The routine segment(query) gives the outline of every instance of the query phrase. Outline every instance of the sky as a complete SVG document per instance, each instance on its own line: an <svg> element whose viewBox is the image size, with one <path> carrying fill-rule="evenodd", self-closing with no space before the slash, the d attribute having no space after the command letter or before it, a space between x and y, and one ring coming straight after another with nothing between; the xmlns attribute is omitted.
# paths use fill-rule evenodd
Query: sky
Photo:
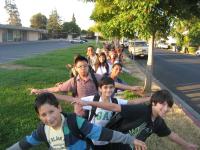
<svg viewBox="0 0 200 150"><path fill-rule="evenodd" d="M39 12L46 16L48 18L51 13L52 10L56 9L63 22L67 22L71 21L73 13L74 13L76 19L76 23L82 28L80 29L87 29L95 23L89 18L91 14L94 7L94 3L84 3L83 1L79 0L15 0L20 16L22 26L26 27L30 27L30 18L35 14L39 13ZM0 24L8 24L7 19L8 21L8 15L5 9L4 8L5 4L5 0L0 0Z"/></svg>

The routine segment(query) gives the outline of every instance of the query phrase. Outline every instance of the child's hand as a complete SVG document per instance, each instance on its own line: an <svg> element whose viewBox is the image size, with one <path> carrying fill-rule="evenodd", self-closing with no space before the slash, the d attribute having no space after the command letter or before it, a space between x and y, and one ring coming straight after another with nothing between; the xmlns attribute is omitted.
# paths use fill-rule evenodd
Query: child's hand
<svg viewBox="0 0 200 150"><path fill-rule="evenodd" d="M188 143L184 149L187 150L197 150L198 149L198 145L193 144L189 143Z"/></svg>
<svg viewBox="0 0 200 150"><path fill-rule="evenodd" d="M29 88L29 89L31 92L31 94L37 95L41 94L45 92L44 90L37 89Z"/></svg>
<svg viewBox="0 0 200 150"><path fill-rule="evenodd" d="M147 148L146 144L142 141L135 139L134 140L133 145L134 143L135 150L147 150Z"/></svg>
<svg viewBox="0 0 200 150"><path fill-rule="evenodd" d="M142 91L143 89L143 87L141 86L132 86L132 91Z"/></svg>

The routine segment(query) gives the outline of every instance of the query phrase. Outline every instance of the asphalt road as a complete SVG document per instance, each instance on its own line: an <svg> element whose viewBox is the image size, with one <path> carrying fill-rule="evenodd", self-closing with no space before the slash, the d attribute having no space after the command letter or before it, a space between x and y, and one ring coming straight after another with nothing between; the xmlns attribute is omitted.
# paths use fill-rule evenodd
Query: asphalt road
<svg viewBox="0 0 200 150"><path fill-rule="evenodd" d="M154 70L153 74L156 79L158 80L177 95L196 111L196 112L200 114L200 57L193 56L189 55L175 53L170 51L157 49L155 50L154 63ZM142 59L138 59L136 60L141 66L146 67L146 60Z"/></svg>
<svg viewBox="0 0 200 150"><path fill-rule="evenodd" d="M44 53L55 50L55 49L59 49L68 47L72 45L72 44L63 40L50 40L46 41L31 42L23 43L19 43L13 44L15 43L9 44L0 44L0 65L1 63L5 63L11 61L12 61L23 58L28 57L35 55Z"/></svg>

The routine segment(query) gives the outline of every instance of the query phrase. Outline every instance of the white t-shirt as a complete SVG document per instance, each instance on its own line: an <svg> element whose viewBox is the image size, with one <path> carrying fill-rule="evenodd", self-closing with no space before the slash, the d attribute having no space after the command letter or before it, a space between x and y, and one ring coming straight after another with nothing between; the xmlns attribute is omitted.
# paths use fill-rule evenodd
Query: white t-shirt
<svg viewBox="0 0 200 150"><path fill-rule="evenodd" d="M57 150L65 150L67 149L65 145L64 137L63 128L64 121L64 117L61 113L62 124L61 122L61 126L58 130L57 128L56 130L49 126L45 125L45 132L47 139L48 142L51 148Z"/></svg>
<svg viewBox="0 0 200 150"><path fill-rule="evenodd" d="M107 73L106 67L104 66L99 66L96 72L96 74L105 75L103 74ZM108 71L108 73L109 73L109 72Z"/></svg>
<svg viewBox="0 0 200 150"><path fill-rule="evenodd" d="M112 113L112 111L105 110L101 108L97 108L95 114L96 112L97 116L94 116L91 121L91 123L95 124L99 126L105 127L107 123L108 123L112 116L113 111ZM94 96L89 96L81 98L81 100L86 101L93 101ZM117 99L119 105L123 105L128 103L128 101L126 100L121 99ZM108 142L98 141L93 141L95 145L103 145L108 144ZM91 110L92 108L92 106L83 106L83 109L87 110ZM99 102L102 102L102 100L100 96ZM110 103L112 103L112 101L110 98Z"/></svg>

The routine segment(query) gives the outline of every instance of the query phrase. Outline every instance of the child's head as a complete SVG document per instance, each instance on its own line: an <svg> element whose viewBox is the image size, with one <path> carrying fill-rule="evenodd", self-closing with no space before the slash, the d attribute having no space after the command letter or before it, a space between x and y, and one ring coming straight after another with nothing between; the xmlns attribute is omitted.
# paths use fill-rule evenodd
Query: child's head
<svg viewBox="0 0 200 150"><path fill-rule="evenodd" d="M155 115L162 117L164 117L167 112L168 112L169 108L171 108L172 107L174 102L173 99L173 98L169 91L165 90L158 90L160 91L156 91L151 97L150 102L152 106L152 111L154 111Z"/></svg>
<svg viewBox="0 0 200 150"><path fill-rule="evenodd" d="M88 46L87 49L87 56L93 56L95 54L94 49L94 47L92 46Z"/></svg>
<svg viewBox="0 0 200 150"><path fill-rule="evenodd" d="M37 111L38 116L43 123L54 128L56 128L60 127L61 123L61 111L62 111L60 106L55 96L51 93L45 93L38 95L36 98L34 106L36 113Z"/></svg>
<svg viewBox="0 0 200 150"><path fill-rule="evenodd" d="M107 61L105 53L101 52L98 56L98 59L101 64L108 62Z"/></svg>
<svg viewBox="0 0 200 150"><path fill-rule="evenodd" d="M118 77L120 74L122 70L122 64L120 63L115 63L112 67L111 73L113 77Z"/></svg>
<svg viewBox="0 0 200 150"><path fill-rule="evenodd" d="M88 74L88 61L84 56L78 55L75 59L74 61L75 69L79 75L84 75Z"/></svg>
<svg viewBox="0 0 200 150"><path fill-rule="evenodd" d="M109 97L111 96L114 90L114 88L115 84L113 79L109 77L105 76L103 77L102 78L99 83L99 90L102 96L103 95Z"/></svg>

